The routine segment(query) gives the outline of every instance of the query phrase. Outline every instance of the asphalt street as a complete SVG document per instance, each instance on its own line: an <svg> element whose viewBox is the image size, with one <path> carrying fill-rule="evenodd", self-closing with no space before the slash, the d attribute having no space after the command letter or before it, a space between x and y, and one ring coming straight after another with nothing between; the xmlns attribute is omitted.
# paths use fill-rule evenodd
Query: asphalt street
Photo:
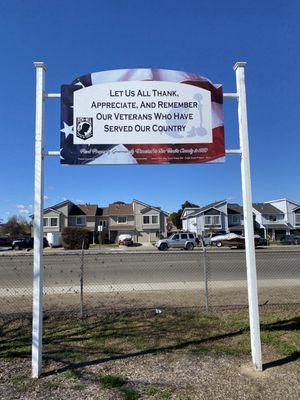
<svg viewBox="0 0 300 400"><path fill-rule="evenodd" d="M85 285L114 285L112 286L131 284L165 284L177 282L204 282L204 256L199 252L193 251L189 252L185 251L168 252L128 253L88 253L84 255L83 264ZM300 283L300 251L269 251L257 251L257 265L258 279L266 281L276 281L278 285L282 282L288 280L296 285ZM246 279L245 252L232 250L222 252L208 252L205 258L207 274L210 281L219 282L242 281ZM79 284L80 270L82 262L82 258L80 253L71 254L65 253L45 255L44 260L45 264L44 273L45 286L54 287L61 287ZM0 257L0 288L2 292L7 289L32 288L32 280L33 258L31 253Z"/></svg>

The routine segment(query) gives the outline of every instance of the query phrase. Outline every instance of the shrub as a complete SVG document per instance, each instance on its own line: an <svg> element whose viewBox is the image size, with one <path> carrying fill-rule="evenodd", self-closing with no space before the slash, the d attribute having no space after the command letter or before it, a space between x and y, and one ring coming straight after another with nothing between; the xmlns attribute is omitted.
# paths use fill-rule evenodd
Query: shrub
<svg viewBox="0 0 300 400"><path fill-rule="evenodd" d="M82 245L84 242L84 249L88 249L89 247L89 235L90 231L84 228L72 227L67 227L62 229L62 243L65 250L69 250L82 249Z"/></svg>

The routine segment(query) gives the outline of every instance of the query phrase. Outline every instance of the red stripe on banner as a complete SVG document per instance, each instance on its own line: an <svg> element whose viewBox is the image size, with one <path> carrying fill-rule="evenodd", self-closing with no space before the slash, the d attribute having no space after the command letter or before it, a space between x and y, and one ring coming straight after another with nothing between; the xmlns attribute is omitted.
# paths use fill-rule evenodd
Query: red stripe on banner
<svg viewBox="0 0 300 400"><path fill-rule="evenodd" d="M124 145L127 149L131 151L132 155L139 164L162 164L179 163L177 164L186 163L203 163L212 162L220 158L225 156L224 127L220 126L212 130L213 139L213 143L189 144L128 144Z"/></svg>

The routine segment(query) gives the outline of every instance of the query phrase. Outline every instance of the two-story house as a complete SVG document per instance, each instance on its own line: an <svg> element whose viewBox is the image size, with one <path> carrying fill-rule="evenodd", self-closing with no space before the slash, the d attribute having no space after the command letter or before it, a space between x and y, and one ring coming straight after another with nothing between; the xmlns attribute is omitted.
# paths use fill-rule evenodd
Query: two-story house
<svg viewBox="0 0 300 400"><path fill-rule="evenodd" d="M133 200L132 204L134 215L136 234L135 238L137 242L152 242L158 240L161 236L165 237L167 234L167 219L169 214L157 206L152 206L143 202L139 200Z"/></svg>
<svg viewBox="0 0 300 400"><path fill-rule="evenodd" d="M169 214L158 207L149 205L138 200L133 200L132 203L126 203L119 201L112 203L107 207L102 208L95 204L74 204L69 199L44 210L43 223L45 236L50 232L61 232L64 227L84 227L90 231L90 243L98 243L101 234L101 240L112 242L117 241L119 235L123 233L131 234L135 242L149 242L157 240L161 235L165 236L167 233L167 218Z"/></svg>
<svg viewBox="0 0 300 400"><path fill-rule="evenodd" d="M227 203L227 208L228 228L229 232L235 233L239 235L244 235L244 226L243 211L243 207L236 203Z"/></svg>
<svg viewBox="0 0 300 400"><path fill-rule="evenodd" d="M269 203L253 203L253 211L255 215L255 219L256 229L262 235L267 238L269 237L274 240L286 234L289 229L287 224L285 220L285 214L281 210Z"/></svg>
<svg viewBox="0 0 300 400"><path fill-rule="evenodd" d="M66 200L44 210L43 221L43 229L45 237L48 233L61 232L64 227L84 227L90 231L90 242L93 243L97 238L97 227L100 223L100 217L102 214L102 210L95 204L75 204L68 200Z"/></svg>
<svg viewBox="0 0 300 400"><path fill-rule="evenodd" d="M104 208L104 212L109 218L108 223L109 239L111 242L115 242L120 234L125 233L130 234L135 242L139 243L152 242L158 240L162 234L164 237L167 233L167 218L169 214L161 209L160 207L152 206L139 200L133 200L132 203L116 202L111 204L106 208Z"/></svg>
<svg viewBox="0 0 300 400"><path fill-rule="evenodd" d="M185 208L182 214L182 220L183 230L194 232L199 235L203 235L209 232L230 232L243 235L244 233L243 207L236 203L229 203L225 200L221 200L202 207L196 208Z"/></svg>
<svg viewBox="0 0 300 400"><path fill-rule="evenodd" d="M182 221L183 230L184 230L196 233L198 235L202 235L210 231L224 231L228 231L227 204L227 200L222 200L206 205L206 206L193 209L189 208L184 209L181 217Z"/></svg>
<svg viewBox="0 0 300 400"><path fill-rule="evenodd" d="M280 212L284 214L284 227L281 227L285 234L300 234L300 204L294 201L284 198L280 199L265 202L277 208ZM281 235L280 231L278 235ZM277 231L274 235L276 236Z"/></svg>

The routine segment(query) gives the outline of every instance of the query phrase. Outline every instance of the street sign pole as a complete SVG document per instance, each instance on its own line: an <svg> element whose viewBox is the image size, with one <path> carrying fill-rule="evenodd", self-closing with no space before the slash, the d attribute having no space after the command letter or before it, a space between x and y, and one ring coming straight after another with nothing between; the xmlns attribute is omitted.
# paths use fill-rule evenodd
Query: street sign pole
<svg viewBox="0 0 300 400"><path fill-rule="evenodd" d="M35 130L35 162L34 185L34 257L33 280L33 311L32 334L32 378L38 378L41 373L42 363L42 341L43 319L43 210L44 186L43 188L44 174L43 150L44 142L44 99L45 79L46 65L42 62L35 62L34 65L36 69L36 107Z"/></svg>
<svg viewBox="0 0 300 400"><path fill-rule="evenodd" d="M241 156L241 174L243 202L246 258L248 293L249 314L250 328L251 350L253 364L256 370L262 371L262 364L261 347L260 332L259 315L258 300L257 283L256 262L254 238L253 218L252 211L252 203L251 180L250 167L249 144L248 133L247 112L245 82L245 62L237 62L234 66L234 70L236 74L236 80L238 99L238 111L239 133Z"/></svg>

